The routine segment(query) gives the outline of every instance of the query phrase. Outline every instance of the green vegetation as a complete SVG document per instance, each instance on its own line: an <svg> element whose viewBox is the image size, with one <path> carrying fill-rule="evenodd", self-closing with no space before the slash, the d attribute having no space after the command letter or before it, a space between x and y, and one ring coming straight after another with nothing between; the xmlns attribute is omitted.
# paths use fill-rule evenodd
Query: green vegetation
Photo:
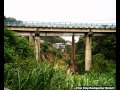
<svg viewBox="0 0 120 90"><path fill-rule="evenodd" d="M16 34L18 34L12 31L8 30L5 28L4 31L4 55L5 63L11 62L15 62L15 61L20 59L21 61L21 59L25 60L26 59L33 58L34 56L33 50L33 46L30 46L28 40L24 39L26 38L16 37Z"/></svg>
<svg viewBox="0 0 120 90"><path fill-rule="evenodd" d="M113 72L115 74L116 65L113 63L109 63L109 61L107 60L105 60L105 58L103 54L100 53L98 54L93 55L92 61L93 59L91 71L95 72L104 73L109 72Z"/></svg>
<svg viewBox="0 0 120 90"><path fill-rule="evenodd" d="M77 86L115 86L115 79L111 73L102 74L96 73L88 72L79 76L73 75L69 75L65 73L66 72L60 69L54 69L52 64L43 62L37 63L34 61L22 61L21 63L17 64L13 63L5 64L4 67L4 85L12 90L48 90L49 87L49 90L72 90Z"/></svg>
<svg viewBox="0 0 120 90"><path fill-rule="evenodd" d="M11 17L5 17L4 15L4 22L12 22L10 23L14 22L21 23L23 22L20 20L16 20L15 18Z"/></svg>
<svg viewBox="0 0 120 90"><path fill-rule="evenodd" d="M42 36L41 39L43 39L43 40L52 44L53 43L64 43L65 42L64 39L60 38L62 37L56 36L48 36L46 37Z"/></svg>
<svg viewBox="0 0 120 90"><path fill-rule="evenodd" d="M104 55L106 60L114 60L115 62L116 56L116 34L107 34L106 36L98 37L93 37L92 42L93 40L93 47L92 50L93 48L92 52L93 50L93 55L100 53Z"/></svg>
<svg viewBox="0 0 120 90"><path fill-rule="evenodd" d="M85 69L85 58L84 60L85 52L85 38L80 38L77 44L76 45L76 64L79 71L79 75L77 75L70 73L66 73L67 69L68 69L66 65L69 61L69 58L65 59L60 56L61 53L63 53L60 49L56 49L52 47L52 43L62 42L64 43L65 42L62 38L58 37L41 37L45 42L41 44L41 51L42 55L49 56L53 58L54 58L51 63L48 59L48 61L41 60L40 63L37 63L34 57L34 46L30 45L27 38L21 37L17 37L16 34L18 33L8 30L6 27L4 30L4 82L4 86L12 90L72 90L78 86L114 86L115 88L116 79L115 81L116 75L116 64L115 60L116 56L115 57L116 50L115 52L116 44L116 39L115 34L107 35L103 37L93 37L92 40L92 66L89 72L84 71ZM71 52L69 46L66 46L66 52L69 53ZM56 69L56 63L60 64L59 65Z"/></svg>
<svg viewBox="0 0 120 90"><path fill-rule="evenodd" d="M115 56L116 52L116 49L115 51L116 45L116 38L115 34L110 34L105 36L99 37L92 37L92 64L91 71L92 71L100 73L109 72L114 71L116 66L115 65L116 61L115 63L116 54ZM77 62L77 66L79 69L79 73L84 72L85 68L84 70L85 64L85 58L84 60L85 56L84 58L85 54L85 38L81 38L76 45Z"/></svg>

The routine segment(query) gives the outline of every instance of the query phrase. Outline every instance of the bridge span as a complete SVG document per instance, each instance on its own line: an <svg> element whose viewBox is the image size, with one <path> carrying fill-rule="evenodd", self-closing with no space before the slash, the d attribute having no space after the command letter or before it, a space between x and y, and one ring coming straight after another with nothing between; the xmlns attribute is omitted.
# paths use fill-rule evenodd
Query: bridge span
<svg viewBox="0 0 120 90"><path fill-rule="evenodd" d="M15 22L6 22L6 27L10 30L18 32L18 36L29 36L29 40L31 44L32 43L34 42L35 47L35 51L36 59L38 62L40 59L40 36L72 36L72 46L71 57L71 61L76 62L74 61L75 59L75 43L74 36L85 36L86 40L85 51L85 70L88 71L90 69L91 65L92 52L91 50L92 44L91 46L92 40L92 36L103 36L107 34L116 33L116 24L112 23L113 24L107 24L105 23L101 24L95 23L97 24L93 23L56 23L50 22L52 23L48 22L49 23L42 22L44 23L40 22L19 22L21 23Z"/></svg>

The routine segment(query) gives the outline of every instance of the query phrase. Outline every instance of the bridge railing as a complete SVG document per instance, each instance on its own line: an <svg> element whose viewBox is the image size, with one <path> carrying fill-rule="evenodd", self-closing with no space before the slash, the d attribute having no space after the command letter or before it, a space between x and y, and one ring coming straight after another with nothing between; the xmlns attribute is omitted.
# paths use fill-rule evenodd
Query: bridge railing
<svg viewBox="0 0 120 90"><path fill-rule="evenodd" d="M116 24L114 23L73 23L59 22L38 22L32 21L30 22L6 22L4 23L8 26L35 26L40 27L38 26L45 27L77 27L75 28L80 27L89 28L87 27L95 28L93 27L98 28L116 28Z"/></svg>

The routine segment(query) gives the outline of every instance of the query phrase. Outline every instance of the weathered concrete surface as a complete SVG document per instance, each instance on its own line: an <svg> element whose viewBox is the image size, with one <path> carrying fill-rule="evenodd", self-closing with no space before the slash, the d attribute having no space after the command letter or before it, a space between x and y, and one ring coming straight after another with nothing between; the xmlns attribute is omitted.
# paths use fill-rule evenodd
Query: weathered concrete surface
<svg viewBox="0 0 120 90"><path fill-rule="evenodd" d="M37 36L35 38L35 54L37 62L39 62L40 58L40 38L41 37Z"/></svg>
<svg viewBox="0 0 120 90"><path fill-rule="evenodd" d="M92 36L88 34L86 35L86 39L85 52L85 70L88 71L90 70L91 66L91 56L92 54L91 49L91 45L92 39L91 38Z"/></svg>
<svg viewBox="0 0 120 90"><path fill-rule="evenodd" d="M75 57L75 44L74 33L72 36L72 45L71 54L71 58L73 61L74 64L75 62L74 63Z"/></svg>
<svg viewBox="0 0 120 90"><path fill-rule="evenodd" d="M34 38L31 32L29 35L29 43L30 45L34 45Z"/></svg>
<svg viewBox="0 0 120 90"><path fill-rule="evenodd" d="M41 32L68 32L68 33L72 32L70 33L75 32L73 33L78 32L84 32L82 33L87 32L89 32L91 30L93 32L110 32L108 33L112 32L116 32L116 29L114 28L91 28L83 27L85 28L81 27L83 28L79 27L76 28L72 27L35 27L37 26L33 27L31 27L23 26L25 27L21 26L7 26L8 29L15 31L26 31L30 32L38 30L37 29Z"/></svg>
<svg viewBox="0 0 120 90"><path fill-rule="evenodd" d="M57 32L59 33L55 32L40 32L40 34L38 35L43 36L72 36L74 34L72 33L65 33ZM18 33L18 36L30 36L30 34L33 36L35 36L35 33L33 32L22 32L22 31ZM75 36L84 36L86 34L82 33L74 33Z"/></svg>

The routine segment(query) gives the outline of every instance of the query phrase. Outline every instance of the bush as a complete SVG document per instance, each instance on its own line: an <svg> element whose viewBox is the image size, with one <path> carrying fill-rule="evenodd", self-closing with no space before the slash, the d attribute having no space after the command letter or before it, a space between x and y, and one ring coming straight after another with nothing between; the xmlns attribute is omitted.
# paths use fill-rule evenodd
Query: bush
<svg viewBox="0 0 120 90"><path fill-rule="evenodd" d="M85 69L85 60L81 59L82 60L78 60L77 63L78 64L76 64L80 74L84 73Z"/></svg>
<svg viewBox="0 0 120 90"><path fill-rule="evenodd" d="M109 64L107 60L105 60L105 58L103 54L100 53L98 54L93 55L92 62L92 64L91 71L95 72L104 73L109 72L113 69L116 69L111 67L111 65L115 65L113 64Z"/></svg>
<svg viewBox="0 0 120 90"><path fill-rule="evenodd" d="M34 50L32 46L30 46L28 40L24 38L20 38L19 36L17 44L15 48L15 50L19 56L22 56L20 57L24 60L28 58L33 58L34 54Z"/></svg>
<svg viewBox="0 0 120 90"><path fill-rule="evenodd" d="M30 61L26 61L19 63L19 65L14 63L13 65L13 63L5 64L4 67L4 85L9 88L12 89L19 90L17 89L22 90L48 90L49 87L49 90L60 90L64 88L65 86L65 80L66 76L65 72L64 72L60 70L55 70L52 65L48 63L44 63L42 62L39 64L35 63L37 62L32 61L28 60Z"/></svg>
<svg viewBox="0 0 120 90"><path fill-rule="evenodd" d="M28 40L24 38L18 37L15 35L18 34L14 32L9 30L6 28L4 30L4 55L5 63L11 62L15 62L16 59L20 59L20 58L24 60L28 58L29 58L33 57L34 53L33 51L34 51L32 46L30 46Z"/></svg>
<svg viewBox="0 0 120 90"><path fill-rule="evenodd" d="M6 29L4 29L4 58L5 62L13 62L15 54L15 47L14 46L18 45L16 44L17 38L15 36L15 32L10 31Z"/></svg>
<svg viewBox="0 0 120 90"><path fill-rule="evenodd" d="M115 77L110 73L104 73L102 74L98 73L88 72L81 75L70 75L66 74L63 70L59 69L54 69L52 64L45 62L36 63L35 61L31 60L27 60L25 61L21 60L21 62L17 63L6 63L4 66L4 86L11 89L12 90L49 90L72 90L77 86L115 86Z"/></svg>
<svg viewBox="0 0 120 90"><path fill-rule="evenodd" d="M81 80L78 80L79 83L78 84L79 86L83 85L84 86L115 86L115 79L112 74L108 73L101 73L103 74L91 72L88 72L80 76L77 77Z"/></svg>

